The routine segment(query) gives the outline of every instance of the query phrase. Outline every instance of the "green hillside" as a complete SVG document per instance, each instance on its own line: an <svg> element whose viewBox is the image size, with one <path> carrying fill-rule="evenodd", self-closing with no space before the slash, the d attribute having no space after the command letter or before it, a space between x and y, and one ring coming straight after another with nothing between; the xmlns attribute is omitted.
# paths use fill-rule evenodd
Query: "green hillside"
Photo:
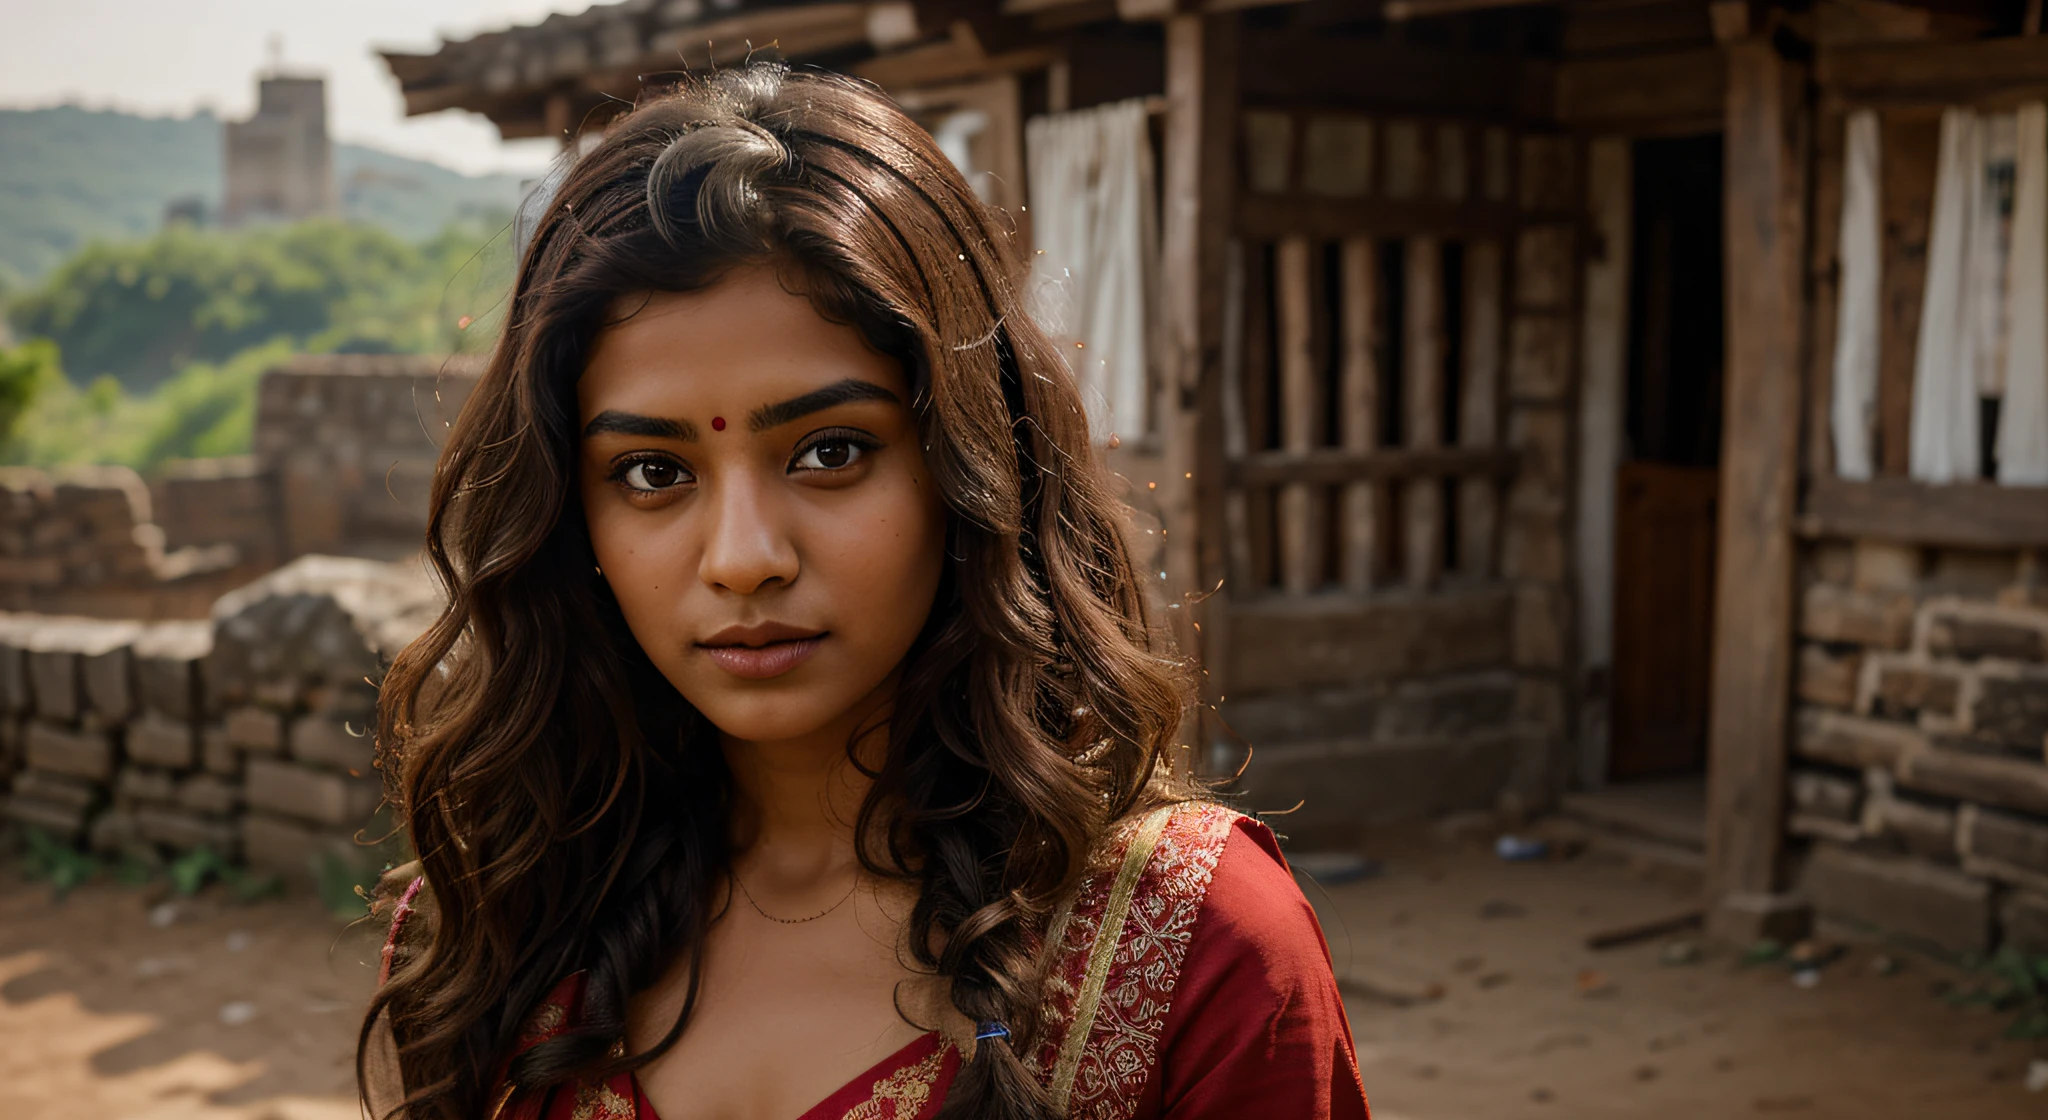
<svg viewBox="0 0 2048 1120"><path fill-rule="evenodd" d="M66 106L34 110L0 110L0 291L32 285L94 240L121 241L150 236L160 228L167 203L197 196L214 212L222 195L220 120L206 113L186 118L151 118ZM346 218L387 229L407 241L423 240L454 222L471 222L511 210L520 195L517 176L469 177L437 165L345 143L336 149L336 172Z"/></svg>

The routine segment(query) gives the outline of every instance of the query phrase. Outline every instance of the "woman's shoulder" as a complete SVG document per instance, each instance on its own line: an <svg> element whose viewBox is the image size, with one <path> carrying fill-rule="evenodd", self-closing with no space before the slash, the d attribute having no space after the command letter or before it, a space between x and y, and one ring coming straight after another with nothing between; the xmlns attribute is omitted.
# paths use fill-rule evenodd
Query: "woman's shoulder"
<svg viewBox="0 0 2048 1120"><path fill-rule="evenodd" d="M1312 916L1282 852L1277 835L1260 821L1213 800L1185 800L1135 813L1113 825L1095 851L1076 903L1113 900L1120 885L1136 898L1152 898L1155 910L1162 896L1200 908L1205 920L1213 917L1237 926L1253 922L1272 904L1284 903Z"/></svg>
<svg viewBox="0 0 2048 1120"><path fill-rule="evenodd" d="M1197 974L1241 964L1250 965L1269 987L1281 992L1307 984L1319 987L1331 983L1330 953L1317 916L1300 888L1272 830L1249 816L1236 818L1219 853L1204 899L1184 973Z"/></svg>
<svg viewBox="0 0 2048 1120"><path fill-rule="evenodd" d="M1275 833L1260 821L1216 802L1192 801L1165 807L1123 826L1124 843L1110 843L1110 852L1123 854L1125 865L1135 865L1142 848L1144 867L1136 877L1132 899L1188 936L1188 957L1183 967L1209 965L1215 958L1248 957L1259 962L1263 970L1328 976L1328 950L1318 920L1294 877Z"/></svg>
<svg viewBox="0 0 2048 1120"><path fill-rule="evenodd" d="M1206 800L1181 800L1133 812L1111 826L1090 855L1087 873L1072 896L1067 909L1073 919L1099 915L1119 927L1126 925L1133 905L1144 919L1165 919L1183 933L1202 904L1219 861L1233 833L1241 826L1263 828L1226 805Z"/></svg>
<svg viewBox="0 0 2048 1120"><path fill-rule="evenodd" d="M1174 986L1171 1012L1162 1028L1160 1069L1146 1089L1157 1110L1134 1115L1216 1116L1283 1115L1326 1120L1370 1120L1348 1026L1321 926L1282 855L1277 837L1262 824L1242 816L1233 821L1217 859Z"/></svg>

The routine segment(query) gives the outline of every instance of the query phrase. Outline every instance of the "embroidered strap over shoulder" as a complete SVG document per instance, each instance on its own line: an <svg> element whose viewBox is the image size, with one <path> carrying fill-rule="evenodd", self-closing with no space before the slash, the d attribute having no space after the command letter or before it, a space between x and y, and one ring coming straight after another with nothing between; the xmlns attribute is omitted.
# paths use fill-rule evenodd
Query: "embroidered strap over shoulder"
<svg viewBox="0 0 2048 1120"><path fill-rule="evenodd" d="M415 903L425 882L424 875L411 880L397 901L386 939L381 949L378 982L379 988L389 979L403 926L413 912Z"/></svg>
<svg viewBox="0 0 2048 1120"><path fill-rule="evenodd" d="M1058 1113L1073 1120L1129 1120L1158 1059L1158 1048L1177 980L1216 864L1238 814L1217 804L1197 802L1165 807L1123 826L1098 855L1093 870L1048 932L1047 951L1051 954L1041 1010L1044 1041L1034 1059Z"/></svg>

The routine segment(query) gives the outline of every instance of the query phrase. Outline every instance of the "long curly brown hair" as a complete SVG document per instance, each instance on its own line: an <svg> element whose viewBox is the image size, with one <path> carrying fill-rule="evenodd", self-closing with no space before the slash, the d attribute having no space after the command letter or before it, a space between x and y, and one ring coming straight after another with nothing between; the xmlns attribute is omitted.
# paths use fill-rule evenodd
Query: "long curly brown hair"
<svg viewBox="0 0 2048 1120"><path fill-rule="evenodd" d="M378 733L388 793L423 864L436 911L368 1006L362 1044L389 1027L413 1120L477 1118L501 1076L531 1088L645 1065L671 1046L688 1023L696 987L659 1046L613 1060L630 999L703 943L731 855L731 784L712 728L648 662L594 568L577 489L576 382L612 308L634 293L703 290L736 265L767 263L799 270L820 314L852 325L910 372L924 451L947 506L947 568L930 620L907 657L888 729L888 747L857 821L865 869L919 886L907 938L916 966L942 977L965 1018L1007 1024L1010 1044L982 1044L957 1077L941 1115L1026 1119L1050 1115L1026 1061L1039 1040L1037 946L1046 918L1114 822L1195 788L1158 761L1172 745L1190 694L1186 673L1153 624L1121 532L1125 514L1088 434L1081 398L1057 347L1025 313L1013 227L981 201L928 135L871 85L832 75L761 63L693 79L625 115L566 174L525 250L500 345L446 442L433 488L427 554L448 595L445 613L396 659L383 683ZM509 1061L517 1032L560 978L587 972L582 1025Z"/></svg>

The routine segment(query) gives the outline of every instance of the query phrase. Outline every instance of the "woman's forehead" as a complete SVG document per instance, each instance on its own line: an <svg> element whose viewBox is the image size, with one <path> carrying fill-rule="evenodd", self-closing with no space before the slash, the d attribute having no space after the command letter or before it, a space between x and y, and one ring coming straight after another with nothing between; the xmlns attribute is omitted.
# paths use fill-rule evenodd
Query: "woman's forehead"
<svg viewBox="0 0 2048 1120"><path fill-rule="evenodd" d="M783 399L847 379L873 381L908 401L904 374L898 362L873 350L855 327L825 318L803 295L791 293L772 270L762 267L736 270L711 288L689 293L659 292L622 300L621 315L597 335L578 386L579 401L585 416L606 408L660 405L674 407L714 401L733 408Z"/></svg>

